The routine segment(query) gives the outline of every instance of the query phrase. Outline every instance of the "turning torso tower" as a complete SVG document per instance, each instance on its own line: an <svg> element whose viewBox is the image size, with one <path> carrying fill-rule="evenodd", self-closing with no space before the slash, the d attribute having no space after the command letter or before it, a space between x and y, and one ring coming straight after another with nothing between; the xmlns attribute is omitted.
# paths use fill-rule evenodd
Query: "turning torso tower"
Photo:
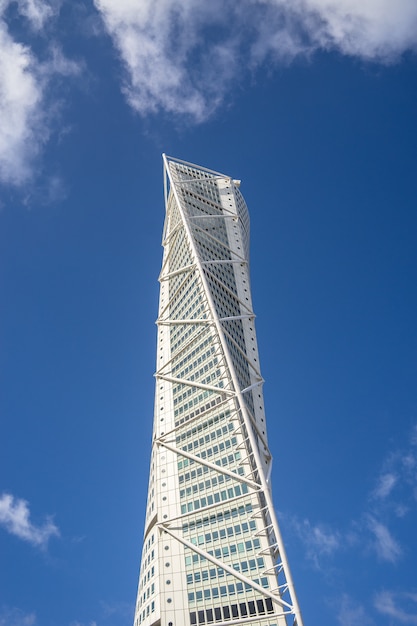
<svg viewBox="0 0 417 626"><path fill-rule="evenodd" d="M262 387L249 279L249 220L247 207L239 189L239 182L219 173L164 155L164 172L166 215L163 236L164 251L160 281L154 422L148 496L139 583L134 626L183 626L247 624L254 626L303 626L300 612L272 502L270 483L272 458L268 446Z"/></svg>

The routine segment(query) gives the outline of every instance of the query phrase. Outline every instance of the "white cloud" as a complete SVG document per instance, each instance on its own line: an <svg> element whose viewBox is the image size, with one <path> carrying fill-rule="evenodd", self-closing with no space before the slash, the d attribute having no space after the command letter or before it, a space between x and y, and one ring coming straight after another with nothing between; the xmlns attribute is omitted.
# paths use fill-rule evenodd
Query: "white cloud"
<svg viewBox="0 0 417 626"><path fill-rule="evenodd" d="M403 447L393 451L389 454L383 464L382 470L377 480L377 484L370 497L374 515L380 515L382 510L394 513L395 516L401 518L408 514L412 509L413 494L417 488L417 455L414 441L415 437L416 427L414 426L411 432L408 443Z"/></svg>
<svg viewBox="0 0 417 626"><path fill-rule="evenodd" d="M417 624L417 593L403 592L396 593L388 591L383 591L375 595L374 604L379 613L394 619L396 624L402 623L405 624Z"/></svg>
<svg viewBox="0 0 417 626"><path fill-rule="evenodd" d="M25 613L19 609L15 608L3 608L0 612L0 626L34 626L36 623L36 615L33 613Z"/></svg>
<svg viewBox="0 0 417 626"><path fill-rule="evenodd" d="M18 187L26 184L32 180L39 166L37 160L50 136L50 127L51 119L55 112L56 103L49 104L47 96L52 79L58 75L63 76L74 75L80 71L80 66L66 59L56 44L50 44L46 61L40 61L29 45L16 40L10 31L7 21L7 10L12 0L4 0L0 5L0 183ZM22 34L26 24L39 35L46 22L54 13L51 5L46 2L37 0L20 0L16 5L23 20L22 25Z"/></svg>
<svg viewBox="0 0 417 626"><path fill-rule="evenodd" d="M50 518L47 518L43 525L39 526L34 525L30 520L30 513L28 503L24 500L16 498L9 494L3 494L0 498L0 525L4 527L9 533L38 547L45 547L52 536L59 536L59 531L56 525L52 522Z"/></svg>
<svg viewBox="0 0 417 626"><path fill-rule="evenodd" d="M306 547L306 555L308 559L312 561L317 568L320 569L320 561L323 556L332 556L340 547L340 537L339 533L326 528L322 525L313 525L306 519L301 522L293 518L292 523L294 528Z"/></svg>
<svg viewBox="0 0 417 626"><path fill-rule="evenodd" d="M407 50L417 50L417 3L413 0L368 0L364 2L360 0L243 0L237 4L234 0L211 0L210 4L202 0L158 0L93 0L122 60L126 73L123 90L131 106L142 114L163 110L169 113L189 115L197 121L205 119L224 99L236 84L248 65L253 69L267 58L278 63L287 62L300 55L309 56L317 50L333 50L362 59L387 63L395 61Z"/></svg>
<svg viewBox="0 0 417 626"><path fill-rule="evenodd" d="M264 54L274 49L280 56L281 42L277 32L291 33L293 41L305 42L298 49L317 50L315 49L335 50L347 55L358 57L362 59L389 62L396 60L405 50L411 49L415 50L417 46L417 6L414 0L400 0L393 4L391 0L368 0L364 2L357 0L258 0L257 4L268 6L270 16L275 16L275 29L271 30L273 23L269 21L269 32L275 36L270 47L271 38L267 38L264 43Z"/></svg>
<svg viewBox="0 0 417 626"><path fill-rule="evenodd" d="M402 549L396 540L392 536L387 527L372 516L370 514L367 518L368 529L372 532L374 539L373 546L379 558L382 560L394 563L399 559L402 553Z"/></svg>
<svg viewBox="0 0 417 626"><path fill-rule="evenodd" d="M340 626L357 626L359 623L362 626L373 624L373 622L367 614L363 606L355 602L345 593L342 597L340 608L337 618Z"/></svg>
<svg viewBox="0 0 417 626"><path fill-rule="evenodd" d="M94 0L126 68L128 75L123 88L126 96L132 107L142 113L153 112L161 109L174 114L180 113L192 116L198 121L206 117L221 99L221 84L229 73L226 66L233 60L229 57L229 49L216 46L202 47L200 37L205 27L222 21L221 3L217 0L207 3L197 0L186 0L181 3L170 0L143 0L139 3L135 0ZM220 89L215 89L214 73L221 68L218 76ZM193 74L193 66L202 70L198 76ZM195 55L199 55L200 61L195 65Z"/></svg>
<svg viewBox="0 0 417 626"><path fill-rule="evenodd" d="M385 499L392 491L397 482L398 478L395 474L391 473L385 473L380 476L377 486L374 491L374 497L377 499Z"/></svg>
<svg viewBox="0 0 417 626"><path fill-rule="evenodd" d="M32 28L38 30L42 28L47 20L53 15L53 7L43 0L18 0L17 4L21 15L27 18ZM10 3L6 1L6 6Z"/></svg>
<svg viewBox="0 0 417 626"><path fill-rule="evenodd" d="M416 427L413 427L409 440L403 448L390 453L385 460L375 488L369 495L367 505L357 519L347 518L345 528L332 529L329 525L314 524L307 520L300 521L294 518L290 520L293 528L306 547L306 556L317 569L322 569L321 564L323 557L333 557L337 551L359 549L368 553L370 547L379 560L394 564L403 556L403 548L394 536L392 529L401 537L401 520L408 515L412 515L417 497L417 455L414 447L416 443Z"/></svg>
<svg viewBox="0 0 417 626"><path fill-rule="evenodd" d="M37 77L37 64L28 47L14 41L7 31L4 23L0 22L0 116L2 120L0 127L0 180L9 184L18 185L27 181L31 178L33 160L37 155L45 137L42 116L42 87Z"/></svg>
<svg viewBox="0 0 417 626"><path fill-rule="evenodd" d="M125 602L114 602L110 603L106 602L102 602L101 605L103 610L103 614L106 618L113 617L113 621L115 616L129 620L130 620L134 612L135 608L134 604Z"/></svg>
<svg viewBox="0 0 417 626"><path fill-rule="evenodd" d="M74 61L65 57L61 49L54 41L49 48L49 59L39 66L40 74L48 80L50 78L54 75L59 75L64 77L77 76L82 70L82 64Z"/></svg>

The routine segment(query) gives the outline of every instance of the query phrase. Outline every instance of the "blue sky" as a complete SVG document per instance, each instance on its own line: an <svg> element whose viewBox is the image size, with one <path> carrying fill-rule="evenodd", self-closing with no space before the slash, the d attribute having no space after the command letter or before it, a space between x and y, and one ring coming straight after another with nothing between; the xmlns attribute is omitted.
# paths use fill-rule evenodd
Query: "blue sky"
<svg viewBox="0 0 417 626"><path fill-rule="evenodd" d="M305 624L325 626L390 626L417 624L417 401L416 392L417 174L417 5L407 0L298 0L230 1L175 0L2 1L0 11L0 626L123 626L132 624L142 536L153 411L153 367L163 217L162 152L238 177L250 211L252 286L265 390L269 438L274 458L274 497Z"/></svg>

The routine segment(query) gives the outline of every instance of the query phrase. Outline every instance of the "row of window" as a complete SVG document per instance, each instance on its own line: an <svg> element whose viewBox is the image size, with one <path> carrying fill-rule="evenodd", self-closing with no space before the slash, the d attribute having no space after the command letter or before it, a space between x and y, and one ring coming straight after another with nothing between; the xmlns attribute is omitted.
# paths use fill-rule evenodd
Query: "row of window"
<svg viewBox="0 0 417 626"><path fill-rule="evenodd" d="M193 215L193 224L195 224L205 231L215 230L216 231L220 228L219 224L224 224L224 218L221 212L221 208L205 201L195 204L189 200L187 202L187 206L192 212L192 208L197 209Z"/></svg>
<svg viewBox="0 0 417 626"><path fill-rule="evenodd" d="M213 550L207 550L208 554L217 558L218 559L224 559L228 557L233 555L240 554L260 549L260 541L257 537L252 540L250 540L239 542L236 544L225 545L220 548L216 548Z"/></svg>
<svg viewBox="0 0 417 626"><path fill-rule="evenodd" d="M228 249L229 247L229 242L225 226L224 219L221 215L217 216L213 216L205 212L202 215L201 213L193 220L192 229L192 236L198 247L203 241L209 248L213 248L213 257L220 252L223 248Z"/></svg>
<svg viewBox="0 0 417 626"><path fill-rule="evenodd" d="M199 306L199 301L197 300L185 311L182 310L178 312L174 313L175 312L170 312L170 318L173 322L176 319L193 319L198 320L202 318L202 313L204 314L206 310L206 305L203 303Z"/></svg>
<svg viewBox="0 0 417 626"><path fill-rule="evenodd" d="M232 477L222 474L216 474L204 482L196 483L189 487L180 490L180 499L188 498L204 491L207 489L215 488L219 485L223 485L223 484L231 481ZM243 468L240 466L238 474L243 476ZM186 474L191 475L191 472Z"/></svg>
<svg viewBox="0 0 417 626"><path fill-rule="evenodd" d="M245 354L247 350L246 342L245 341L242 320L226 320L222 322L222 326L228 334L239 346Z"/></svg>
<svg viewBox="0 0 417 626"><path fill-rule="evenodd" d="M145 543L143 549L146 554L150 547L154 542L154 535L152 532L152 534Z"/></svg>
<svg viewBox="0 0 417 626"><path fill-rule="evenodd" d="M148 587L147 588L141 596L140 599L139 606L142 606L150 596L154 594L155 590L155 585L154 583L150 583L152 584Z"/></svg>
<svg viewBox="0 0 417 626"><path fill-rule="evenodd" d="M195 380L199 380L201 376L208 372L210 370L217 366L218 362L218 358L216 356L213 360L206 364L193 374L192 374L187 378L182 378L183 380L187 380L187 383L181 383L173 387L173 396L176 397L181 390L189 386L188 383L189 381L192 382ZM205 384L204 380L200 381ZM220 371L218 375L220 376Z"/></svg>
<svg viewBox="0 0 417 626"><path fill-rule="evenodd" d="M195 280L192 280L191 276L188 277L174 295L170 303L170 319L183 317L185 311L191 312L193 310L202 302L202 297L199 293L199 287Z"/></svg>
<svg viewBox="0 0 417 626"><path fill-rule="evenodd" d="M240 351L232 341L232 340L225 335L225 339L232 357L233 362L235 371L238 378L240 387L243 389L250 386L251 382L249 368L248 360L244 357Z"/></svg>
<svg viewBox="0 0 417 626"><path fill-rule="evenodd" d="M226 409L226 411L215 416L196 425L192 428L186 431L182 432L182 434L175 439L177 444L184 440L194 436L204 430L213 426L222 421L230 415L230 411ZM229 424L229 430L233 429ZM226 427L222 427L223 429Z"/></svg>
<svg viewBox="0 0 417 626"><path fill-rule="evenodd" d="M143 566L146 567L150 564L151 560L155 559L154 558L154 550L152 550L148 555L148 556L143 559Z"/></svg>
<svg viewBox="0 0 417 626"><path fill-rule="evenodd" d="M235 188L235 197L237 202L238 214L240 219L241 227L243 227L243 232L248 239L249 235L250 224L249 221L249 214L246 203L239 189Z"/></svg>
<svg viewBox="0 0 417 626"><path fill-rule="evenodd" d="M140 587L138 588L142 589L149 581L154 575L154 573L155 569L153 565L143 576L141 574Z"/></svg>
<svg viewBox="0 0 417 626"><path fill-rule="evenodd" d="M204 543L209 543L212 541L222 540L250 532L252 533L256 532L256 520L249 520L249 521L217 530L214 530L210 533L206 533L203 535L198 535L196 539L191 539L191 542L197 545L201 545Z"/></svg>
<svg viewBox="0 0 417 626"><path fill-rule="evenodd" d="M255 538L252 542L242 542L213 550L208 550L206 553L219 559L224 558L239 553L244 553L245 549L250 550L255 549L259 549L260 546L259 539ZM185 565L189 566L207 562L207 558L197 553L192 553L194 554L185 556ZM241 571L248 571L248 568L252 570L252 566L248 566L246 561L242 561L241 566L247 569ZM252 563L256 569L256 562L253 558ZM238 570L238 564L232 566Z"/></svg>
<svg viewBox="0 0 417 626"><path fill-rule="evenodd" d="M193 189L196 193L188 189L183 188L181 189L182 195L187 205L199 209L199 205L193 204L193 200L199 204L203 199L204 205L210 205L210 213L221 213L220 202L220 197L218 191L216 182L209 187L196 181L193 185Z"/></svg>
<svg viewBox="0 0 417 626"><path fill-rule="evenodd" d="M233 266L232 264L211 264L208 269L213 276L220 282L229 288L233 292L237 295L236 283L235 278Z"/></svg>
<svg viewBox="0 0 417 626"><path fill-rule="evenodd" d="M204 221L207 225L207 218L193 222L193 237L198 247L202 245L212 250L211 260L214 258L218 258L223 259L226 251L230 253L230 246L224 224L224 219L220 218L217 225L214 227L209 225L209 229L204 227ZM210 224L213 222L210 219Z"/></svg>
<svg viewBox="0 0 417 626"><path fill-rule="evenodd" d="M175 422L175 427L177 427L192 419L200 414L205 412L224 401L224 394L218 395L209 402L202 406L197 408L189 414L188 413L183 417ZM178 410L175 410L174 415L178 418Z"/></svg>
<svg viewBox="0 0 417 626"><path fill-rule="evenodd" d="M171 241L169 252L169 267L168 272L174 272L190 265L191 264L191 260L185 234L183 230L178 230L175 236L175 241ZM186 273L182 272L164 279L168 281L168 292L172 294L176 293L181 284L185 284L185 280L195 281L195 273ZM164 296L164 281L161 285L161 296ZM165 303L161 297L161 309L163 309Z"/></svg>
<svg viewBox="0 0 417 626"><path fill-rule="evenodd" d="M221 568L212 567L212 568L194 572L194 573L187 574L187 585L197 583L218 579L231 576L233 575ZM244 573L258 569L263 570L265 566L263 557L259 557L256 559L251 559L248 561L244 561L232 564L232 567L237 571ZM268 581L266 577L265 579L262 579L262 585L268 587Z"/></svg>
<svg viewBox="0 0 417 626"><path fill-rule="evenodd" d="M205 390L197 396L196 396L188 402L187 402L182 405L177 409L175 409L174 413L174 417L181 415L185 412L186 413L190 409L201 403L205 399L215 393L214 391ZM223 386L222 381L220 381L219 386Z"/></svg>
<svg viewBox="0 0 417 626"><path fill-rule="evenodd" d="M217 474L212 476L212 478L189 487L180 490L180 498L188 497L192 495L196 494L212 487L216 487L226 482L228 482L233 479L230 476L222 474ZM186 478L187 482L194 479L191 478L191 474L195 473L195 471L191 472L188 472L179 476L179 481L180 485L184 483L184 475ZM238 473L239 475L243 475L244 470L240 466Z"/></svg>
<svg viewBox="0 0 417 626"><path fill-rule="evenodd" d="M182 194L188 208L191 210L196 208L198 213L192 213L194 218L199 213L204 213L210 216L222 217L222 210L220 204L220 197L217 188L212 185L209 192L206 186L203 188L201 184L197 184L193 183L192 189L198 193L194 193L189 189L182 188Z"/></svg>
<svg viewBox="0 0 417 626"><path fill-rule="evenodd" d="M188 176L195 180L188 180L182 184L181 190L184 198L191 197L198 201L201 199L206 203L211 203L215 209L217 205L212 202L219 203L220 201L216 181L211 175L205 175L199 170L187 168L187 176Z"/></svg>
<svg viewBox="0 0 417 626"><path fill-rule="evenodd" d="M191 325L185 326L181 324L171 328L170 338L171 352L175 353L178 347L180 347L186 340L190 338L190 344L192 340L193 341L192 337L196 331L201 329L201 325ZM206 319L206 314L203 314L202 319Z"/></svg>
<svg viewBox="0 0 417 626"><path fill-rule="evenodd" d="M220 597L234 596L234 595L252 591L253 587L247 583L237 582L239 583L233 584L223 585L219 587L211 587L206 589L188 593L188 599L189 603L205 601L216 600ZM260 581L263 587L268 588L268 580L264 576L261 580L257 579L253 581L259 585Z"/></svg>
<svg viewBox="0 0 417 626"><path fill-rule="evenodd" d="M221 442L211 448L202 451L199 455L202 458L209 458L214 455L224 452L225 450L237 445L237 437L232 437L232 438ZM196 439L180 449L187 452L191 452L198 448L201 445L205 446L207 437L208 441L216 439L216 432L212 432L210 436L206 436L206 438L202 438ZM224 435L220 430L220 436Z"/></svg>
<svg viewBox="0 0 417 626"><path fill-rule="evenodd" d="M231 260L231 254L230 249L226 246L216 242L214 240L210 239L201 232L195 231L194 230L195 242L197 245L199 254L203 261L212 261L213 259L226 260Z"/></svg>
<svg viewBox="0 0 417 626"><path fill-rule="evenodd" d="M139 624L143 622L145 619L147 617L153 612L155 611L155 603L153 600L142 612L139 617Z"/></svg>
<svg viewBox="0 0 417 626"><path fill-rule="evenodd" d="M239 516L248 515L253 512L253 507L251 503L247 503L246 505L241 505L228 510L218 512L200 519L194 520L188 523L183 524L183 530L184 534L197 528L198 529L211 524L218 523L239 517Z"/></svg>
<svg viewBox="0 0 417 626"><path fill-rule="evenodd" d="M215 461L215 464L219 466L219 467L223 466L224 467L241 459L241 454L239 451L231 454ZM182 460L178 461L178 470L185 468L194 464L196 462L192 459L185 458ZM207 455L203 456L204 452L196 455L201 458L205 458Z"/></svg>
<svg viewBox="0 0 417 626"><path fill-rule="evenodd" d="M240 303L236 297L226 291L224 287L219 287L217 282L211 274L208 271L206 274L210 289L211 294L213 298L216 310L220 318L232 316L239 316L241 313L241 307Z"/></svg>
<svg viewBox="0 0 417 626"><path fill-rule="evenodd" d="M184 514L188 512L192 512L213 504L223 502L238 496L243 495L248 493L248 488L247 484L243 483L242 484L234 486L220 492L217 492L212 495L208 495L192 502L181 505L181 514Z"/></svg>
<svg viewBox="0 0 417 626"><path fill-rule="evenodd" d="M217 607L213 609L201 610L190 613L190 622L191 626L211 623L240 617L243 618L250 616L263 616L267 614L274 614L274 609L271 597L245 603L234 604L230 606ZM270 624L270 626L276 626L276 624Z"/></svg>
<svg viewBox="0 0 417 626"><path fill-rule="evenodd" d="M204 350L206 350L207 346L212 342L212 336L210 335L209 337L199 344L180 361L175 363L173 367L173 374L179 378L184 378L190 371L194 369L213 354L215 353L215 347L213 346L198 358L194 358L200 353ZM192 364L187 365L187 364L194 359L195 359ZM182 367L186 366L184 370L182 372Z"/></svg>
<svg viewBox="0 0 417 626"><path fill-rule="evenodd" d="M174 397L174 406L183 402L189 397L199 391L199 388L192 385L185 385L189 389L180 396ZM222 372L218 369L210 374L199 382L202 384L207 384L213 383L217 380L219 380ZM220 379L218 386L219 388L223 388L223 383ZM184 405L184 409L191 404L189 403ZM193 402L195 405L195 398Z"/></svg>
<svg viewBox="0 0 417 626"><path fill-rule="evenodd" d="M170 237L169 248L169 271L172 272L190 264L190 254L188 244L188 239L183 228L180 226L176 231L173 236ZM184 275L182 274L170 278L170 284L180 283L184 279ZM177 223L181 221L177 208L175 206L175 217L177 217ZM176 227L171 227L171 236L173 229Z"/></svg>
<svg viewBox="0 0 417 626"><path fill-rule="evenodd" d="M179 228L171 239L169 251L169 272L174 272L190 265L191 262L187 239L183 229ZM176 292L181 283L185 284L185 280L194 280L194 273L186 272L180 272L173 276L165 277L165 281L161 283L161 294L163 294L166 281L168 281L169 289L171 294Z"/></svg>

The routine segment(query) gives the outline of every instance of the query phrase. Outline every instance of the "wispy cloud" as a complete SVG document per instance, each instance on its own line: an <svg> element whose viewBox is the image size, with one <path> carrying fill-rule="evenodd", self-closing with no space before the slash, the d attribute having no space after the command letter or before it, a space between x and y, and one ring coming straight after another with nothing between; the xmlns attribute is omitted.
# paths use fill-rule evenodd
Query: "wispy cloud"
<svg viewBox="0 0 417 626"><path fill-rule="evenodd" d="M341 599L340 608L337 617L338 623L342 626L357 626L359 623L362 626L369 626L374 623L373 621L367 613L364 607L356 602L347 594L343 594Z"/></svg>
<svg viewBox="0 0 417 626"><path fill-rule="evenodd" d="M28 503L24 500L16 498L9 494L3 494L0 498L0 525L4 527L9 533L37 547L45 547L52 536L59 536L59 530L49 517L42 525L38 526L30 522L30 513Z"/></svg>
<svg viewBox="0 0 417 626"><path fill-rule="evenodd" d="M36 30L40 30L48 19L52 16L54 11L52 5L42 0L17 0L18 8L22 16L27 18L32 28ZM6 8L11 3L7 0L3 4Z"/></svg>
<svg viewBox="0 0 417 626"><path fill-rule="evenodd" d="M335 529L327 524L318 524L305 519L301 521L290 517L291 527L301 540L305 547L306 558L313 563L316 569L322 570L328 567L329 559L342 550L360 550L364 554L373 553L379 560L388 563L395 564L404 556L404 548L394 534L393 529L399 531L398 521L415 511L417 495L417 428L413 426L406 445L389 453L376 480L376 485L369 495L362 512L357 518L347 518L345 526Z"/></svg>
<svg viewBox="0 0 417 626"><path fill-rule="evenodd" d="M404 517L410 509L415 500L415 495L417 488L417 443L415 435L416 431L416 427L412 428L407 445L391 452L383 463L381 472L377 480L377 484L370 497L370 505L373 513L378 515L383 510L387 513L393 513L398 517Z"/></svg>
<svg viewBox="0 0 417 626"><path fill-rule="evenodd" d="M266 61L278 64L287 63L299 56L310 57L316 50L336 50L344 54L365 60L392 63L406 51L417 49L417 4L408 0L399 0L394 4L389 0L370 0L361 3L356 0L244 0L238 3L231 0L213 0L209 3L199 0L185 0L179 4L176 0L140 0L94 0L123 63L126 72L123 89L131 107L143 114L162 110L172 114L185 114L198 122L209 116L224 100L245 74L245 67L255 68Z"/></svg>
<svg viewBox="0 0 417 626"><path fill-rule="evenodd" d="M98 620L91 620L84 621L76 620L70 623L69 626L97 626L102 623L106 624L120 623L130 623L133 619L135 606L131 603L112 601L114 602L102 601L100 605Z"/></svg>
<svg viewBox="0 0 417 626"><path fill-rule="evenodd" d="M36 622L36 615L33 613L26 613L16 608L11 608L3 607L0 611L0 626L35 626Z"/></svg>
<svg viewBox="0 0 417 626"><path fill-rule="evenodd" d="M102 602L102 606L103 614L104 618L111 618L114 620L115 617L123 618L127 621L133 619L133 615L135 610L135 605L131 603L123 602Z"/></svg>
<svg viewBox="0 0 417 626"><path fill-rule="evenodd" d="M393 563L397 562L402 554L402 550L398 542L394 539L389 530L385 525L370 515L367 515L367 524L369 529L373 535L374 539L372 543L377 555L380 560L387 561Z"/></svg>
<svg viewBox="0 0 417 626"><path fill-rule="evenodd" d="M0 177L0 183L18 187L28 184L33 178L40 165L37 161L51 134L51 122L56 112L56 101L49 102L48 93L53 79L58 76L67 76L77 74L80 70L80 65L66 59L57 43L46 44L46 52L43 59L39 60L32 42L41 40L46 23L54 18L55 12L52 5L42 0L20 0L16 3L21 22L20 37L25 36L26 41L18 40L11 30L8 19L11 0L4 0L0 5Z"/></svg>
<svg viewBox="0 0 417 626"><path fill-rule="evenodd" d="M374 601L374 605L378 612L383 615L394 619L396 624L417 624L417 592L400 592L382 591L375 596Z"/></svg>
<svg viewBox="0 0 417 626"><path fill-rule="evenodd" d="M332 556L340 547L340 534L320 524L311 524L309 520L305 519L301 522L292 517L292 526L303 543L306 548L306 555L309 560L312 561L317 569L321 569L321 558L328 556Z"/></svg>
<svg viewBox="0 0 417 626"><path fill-rule="evenodd" d="M383 499L387 498L392 491L397 482L398 478L395 474L391 473L385 473L379 477L378 483L375 489L373 494L376 499Z"/></svg>

